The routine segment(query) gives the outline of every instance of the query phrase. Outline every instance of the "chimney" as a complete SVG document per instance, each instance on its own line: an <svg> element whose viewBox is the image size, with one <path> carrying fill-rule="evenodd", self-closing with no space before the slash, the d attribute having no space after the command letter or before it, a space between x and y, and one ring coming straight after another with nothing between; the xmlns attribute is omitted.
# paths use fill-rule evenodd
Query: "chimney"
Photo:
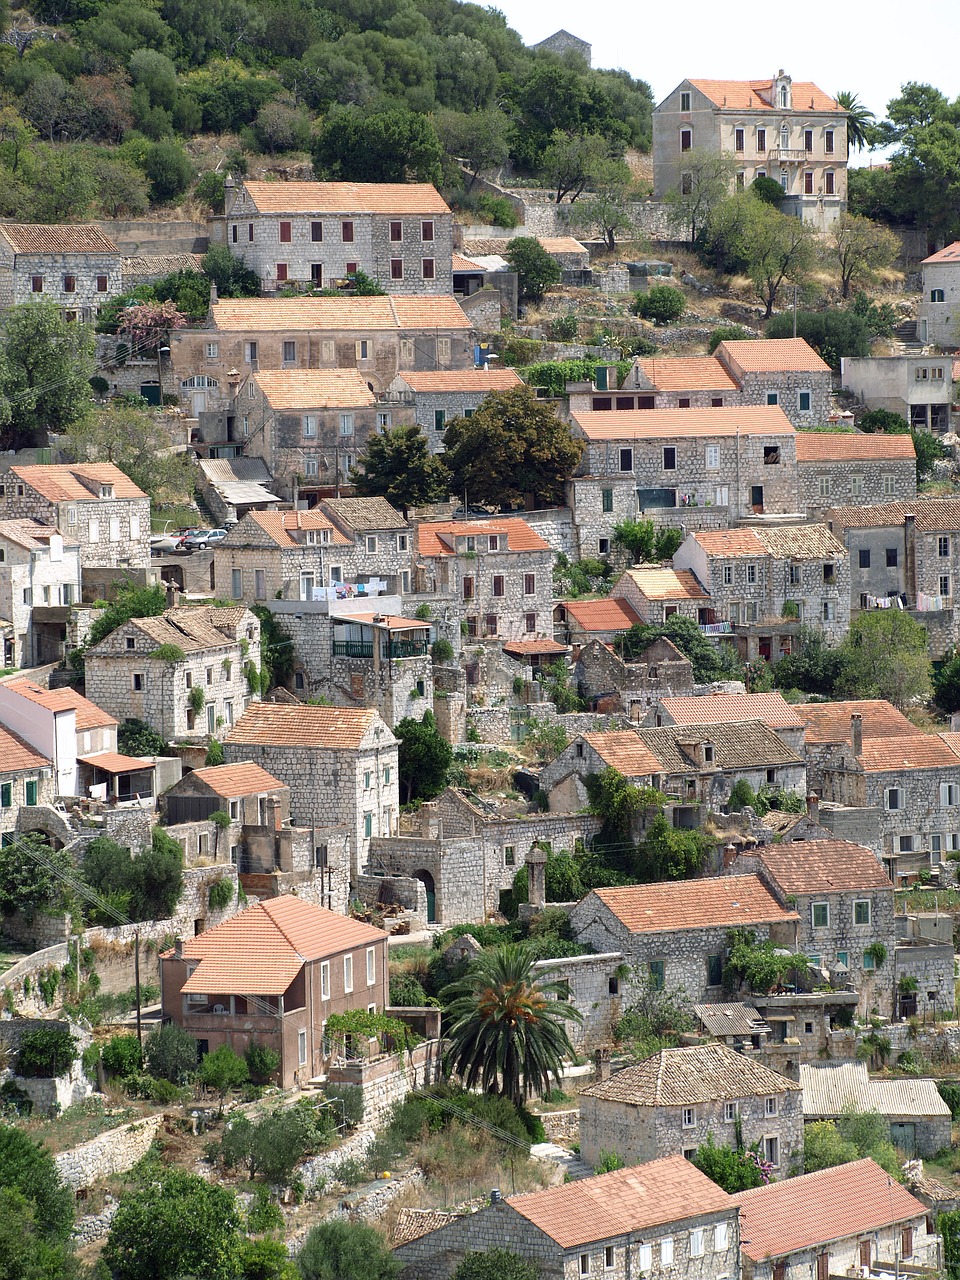
<svg viewBox="0 0 960 1280"><path fill-rule="evenodd" d="M490 1194L490 1205L496 1205L502 1203L502 1196L499 1188L492 1188Z"/></svg>
<svg viewBox="0 0 960 1280"><path fill-rule="evenodd" d="M917 589L916 519L915 514L909 513L904 516L904 538L905 542L904 569L904 588L907 598L908 607L916 603Z"/></svg>
<svg viewBox="0 0 960 1280"><path fill-rule="evenodd" d="M723 850L723 856L722 865L725 870L732 867L737 857L737 849L735 845L731 843L725 846Z"/></svg>
<svg viewBox="0 0 960 1280"><path fill-rule="evenodd" d="M210 286L209 304L211 308L218 303L218 292L216 282L211 281Z"/></svg>
<svg viewBox="0 0 960 1280"><path fill-rule="evenodd" d="M811 792L806 798L807 812L807 817L811 823L819 824L819 798L816 793Z"/></svg>
<svg viewBox="0 0 960 1280"><path fill-rule="evenodd" d="M855 713L851 715L851 744L855 755L859 757L862 753L863 740L862 735L862 715Z"/></svg>
<svg viewBox="0 0 960 1280"><path fill-rule="evenodd" d="M525 861L528 871L528 901L531 906L539 910L545 908L545 870L547 859L547 852L535 843L527 853Z"/></svg>
<svg viewBox="0 0 960 1280"><path fill-rule="evenodd" d="M173 950L174 954L174 958L179 960L183 958L183 950L184 944L182 938L175 939Z"/></svg>
<svg viewBox="0 0 960 1280"><path fill-rule="evenodd" d="M611 1075L610 1051L609 1047L600 1047L595 1052L594 1057L596 1072L596 1081L601 1082L609 1079Z"/></svg>

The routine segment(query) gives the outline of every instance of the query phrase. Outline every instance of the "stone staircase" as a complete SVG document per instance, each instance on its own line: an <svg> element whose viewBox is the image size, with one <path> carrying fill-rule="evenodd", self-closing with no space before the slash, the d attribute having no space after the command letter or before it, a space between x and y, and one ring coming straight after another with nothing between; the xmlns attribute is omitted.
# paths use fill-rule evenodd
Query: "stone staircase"
<svg viewBox="0 0 960 1280"><path fill-rule="evenodd" d="M529 1151L532 1157L552 1162L556 1164L563 1170L566 1181L575 1181L594 1176L594 1171L592 1167L584 1162L578 1155L554 1143L546 1142L532 1145Z"/></svg>
<svg viewBox="0 0 960 1280"><path fill-rule="evenodd" d="M901 343L913 345L918 342L917 334L918 326L916 319L912 320L905 320L895 327L893 331L895 339Z"/></svg>

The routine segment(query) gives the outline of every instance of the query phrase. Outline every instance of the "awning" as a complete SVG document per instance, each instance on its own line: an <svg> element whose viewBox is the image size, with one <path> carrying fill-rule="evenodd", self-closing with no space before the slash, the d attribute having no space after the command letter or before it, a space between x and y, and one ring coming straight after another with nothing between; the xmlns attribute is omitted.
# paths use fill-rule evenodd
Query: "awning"
<svg viewBox="0 0 960 1280"><path fill-rule="evenodd" d="M421 630L430 630L431 623L401 616L383 614L379 613L356 613L354 614L336 614L333 618L334 622L346 622L372 626L390 631Z"/></svg>
<svg viewBox="0 0 960 1280"><path fill-rule="evenodd" d="M98 768L110 774L120 774L151 771L156 767L152 761L131 757L114 752L107 751L86 756L78 757L79 762Z"/></svg>

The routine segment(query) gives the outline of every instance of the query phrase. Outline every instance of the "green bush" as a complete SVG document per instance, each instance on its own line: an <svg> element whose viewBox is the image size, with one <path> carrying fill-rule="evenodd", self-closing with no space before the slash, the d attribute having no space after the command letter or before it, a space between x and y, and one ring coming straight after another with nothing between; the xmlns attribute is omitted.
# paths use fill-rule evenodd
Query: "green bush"
<svg viewBox="0 0 960 1280"><path fill-rule="evenodd" d="M114 1035L104 1044L100 1056L107 1074L121 1078L137 1074L142 1070L143 1056L139 1041L135 1035Z"/></svg>
<svg viewBox="0 0 960 1280"><path fill-rule="evenodd" d="M146 1063L151 1074L179 1085L196 1069L198 1053L197 1041L174 1022L154 1029L146 1038L144 1048Z"/></svg>
<svg viewBox="0 0 960 1280"><path fill-rule="evenodd" d="M482 193L476 198L475 209L480 221L486 222L491 225L512 229L520 225L520 218L513 205L506 197Z"/></svg>
<svg viewBox="0 0 960 1280"><path fill-rule="evenodd" d="M951 1115L954 1119L960 1118L960 1083L942 1080L937 1082L937 1089L941 1097L950 1109Z"/></svg>
<svg viewBox="0 0 960 1280"><path fill-rule="evenodd" d="M280 1067L281 1059L279 1052L253 1039L249 1044L244 1055L250 1077L254 1084L260 1085L268 1083Z"/></svg>
<svg viewBox="0 0 960 1280"><path fill-rule="evenodd" d="M422 984L414 975L407 973L400 973L391 976L389 990L390 1006L395 1007L423 1007L428 999L427 994Z"/></svg>
<svg viewBox="0 0 960 1280"><path fill-rule="evenodd" d="M454 655L453 646L449 640L441 637L433 642L431 649L431 657L434 662L443 663L448 662L453 659Z"/></svg>
<svg viewBox="0 0 960 1280"><path fill-rule="evenodd" d="M550 324L549 329L551 340L562 342L573 342L578 338L579 330L579 321L576 315L572 313L555 318Z"/></svg>
<svg viewBox="0 0 960 1280"><path fill-rule="evenodd" d="M224 877L217 880L210 885L208 893L209 908L213 911L218 911L226 909L232 903L234 895L234 885L230 879Z"/></svg>
<svg viewBox="0 0 960 1280"><path fill-rule="evenodd" d="M755 335L739 325L728 325L715 328L708 343L708 352L712 356L721 342L748 340L753 339Z"/></svg>
<svg viewBox="0 0 960 1280"><path fill-rule="evenodd" d="M599 1175L615 1171L625 1167L624 1161L620 1155L615 1151L611 1151L601 1150L598 1162L594 1168L594 1174Z"/></svg>
<svg viewBox="0 0 960 1280"><path fill-rule="evenodd" d="M49 1027L38 1027L26 1033L21 1039L18 1054L18 1075L33 1078L53 1078L63 1074L71 1068L78 1056L77 1040L67 1028L52 1023Z"/></svg>
<svg viewBox="0 0 960 1280"><path fill-rule="evenodd" d="M681 317L686 307L686 298L682 291L670 285L655 285L646 292L636 293L633 309L637 315L653 321L657 325L664 326Z"/></svg>
<svg viewBox="0 0 960 1280"><path fill-rule="evenodd" d="M756 795L748 780L740 778L733 786L726 807L732 812L739 812L748 807L755 810L757 803Z"/></svg>
<svg viewBox="0 0 960 1280"><path fill-rule="evenodd" d="M324 1096L330 1100L339 1100L334 1103L334 1114L342 1119L348 1129L356 1128L364 1117L364 1101L362 1088L356 1085L329 1085L324 1090Z"/></svg>

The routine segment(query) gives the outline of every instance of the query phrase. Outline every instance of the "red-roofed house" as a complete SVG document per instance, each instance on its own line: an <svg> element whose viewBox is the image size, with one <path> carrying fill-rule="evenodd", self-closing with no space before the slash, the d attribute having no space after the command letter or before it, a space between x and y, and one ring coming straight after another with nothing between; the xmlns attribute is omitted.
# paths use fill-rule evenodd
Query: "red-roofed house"
<svg viewBox="0 0 960 1280"><path fill-rule="evenodd" d="M0 633L3 667L20 668L60 661L63 656L69 606L79 601L81 592L80 543L75 537L66 537L56 528L33 519L0 520Z"/></svg>
<svg viewBox="0 0 960 1280"><path fill-rule="evenodd" d="M417 525L417 590L427 593L450 593L461 602L468 637L476 638L526 639L553 638L552 606L553 598L553 550L534 528L520 518L493 516L486 519L442 522L426 521Z"/></svg>
<svg viewBox="0 0 960 1280"><path fill-rule="evenodd" d="M576 600L562 601L555 607L554 620L567 642L574 645L583 645L593 639L605 645L642 620L626 599L607 597L595 600Z"/></svg>
<svg viewBox="0 0 960 1280"><path fill-rule="evenodd" d="M804 722L778 691L763 693L730 694L715 692L707 696L668 696L663 698L644 722L649 725L682 725L686 726L727 722L733 723L758 719L774 730L787 746L802 754L805 743L805 731Z"/></svg>
<svg viewBox="0 0 960 1280"><path fill-rule="evenodd" d="M78 765L78 761L117 751L118 720L71 688L48 689L27 678L22 677L0 683L0 722L14 730L52 762L54 771L55 794L66 797L88 795L88 785L96 781L91 775L91 766ZM150 771L148 762L137 761L141 772ZM151 784L145 791L151 796L154 790Z"/></svg>
<svg viewBox="0 0 960 1280"><path fill-rule="evenodd" d="M925 344L933 344L948 350L955 350L960 343L958 331L960 288L960 241L955 241L923 260L921 301L918 313L918 339Z"/></svg>
<svg viewBox="0 0 960 1280"><path fill-rule="evenodd" d="M0 312L16 305L42 300L54 301L68 319L94 322L103 304L123 291L122 257L118 246L98 227L91 225L29 225L8 223L0 227Z"/></svg>
<svg viewBox="0 0 960 1280"><path fill-rule="evenodd" d="M942 1262L942 1242L933 1230L933 1221L927 1207L869 1158L774 1183L733 1195L741 1210L741 1251L743 1280L826 1280L830 1276L877 1273L903 1274L906 1269L938 1272Z"/></svg>
<svg viewBox="0 0 960 1280"><path fill-rule="evenodd" d="M463 1216L396 1248L395 1255L404 1266L402 1280L448 1280L466 1253L506 1247L538 1265L543 1276L555 1280L578 1280L606 1276L621 1280L640 1275L657 1280L680 1274L693 1280L717 1280L738 1275L739 1231L732 1198L680 1155L673 1156L594 1177L503 1199L495 1192L488 1207Z"/></svg>
<svg viewBox="0 0 960 1280"><path fill-rule="evenodd" d="M55 775L51 760L6 726L0 722L0 848L12 838L17 826L17 815L22 805L52 804L57 794Z"/></svg>
<svg viewBox="0 0 960 1280"><path fill-rule="evenodd" d="M278 1081L283 1089L302 1085L324 1071L329 1057L323 1028L330 1015L356 1009L381 1012L388 1003L387 935L381 930L307 902L290 894L249 907L222 924L178 944L161 957L161 1000L164 1014L195 1037L201 1054L228 1043L240 1055L254 1040L281 1054Z"/></svg>
<svg viewBox="0 0 960 1280"><path fill-rule="evenodd" d="M422 427L432 452L440 451L446 425L454 418L471 416L491 392L507 391L522 385L522 381L513 368L479 368L475 369L407 371L398 372L382 398L382 408L387 411L397 404L399 411L412 404L416 422Z"/></svg>
<svg viewBox="0 0 960 1280"><path fill-rule="evenodd" d="M684 153L704 150L730 156L735 160L735 185L748 187L758 176L778 182L784 190L782 209L823 231L846 209L847 135L846 114L837 101L810 82L795 82L781 70L772 78L741 81L685 79L655 109L653 115L653 158L655 199L663 199L667 192L691 189L692 178L684 166Z"/></svg>
<svg viewBox="0 0 960 1280"><path fill-rule="evenodd" d="M916 454L910 434L839 432L801 432L797 438L798 479L801 503L809 519L822 519L825 511L831 507L849 504L859 510L870 509L872 504L888 504L892 499L910 501L916 496Z"/></svg>

